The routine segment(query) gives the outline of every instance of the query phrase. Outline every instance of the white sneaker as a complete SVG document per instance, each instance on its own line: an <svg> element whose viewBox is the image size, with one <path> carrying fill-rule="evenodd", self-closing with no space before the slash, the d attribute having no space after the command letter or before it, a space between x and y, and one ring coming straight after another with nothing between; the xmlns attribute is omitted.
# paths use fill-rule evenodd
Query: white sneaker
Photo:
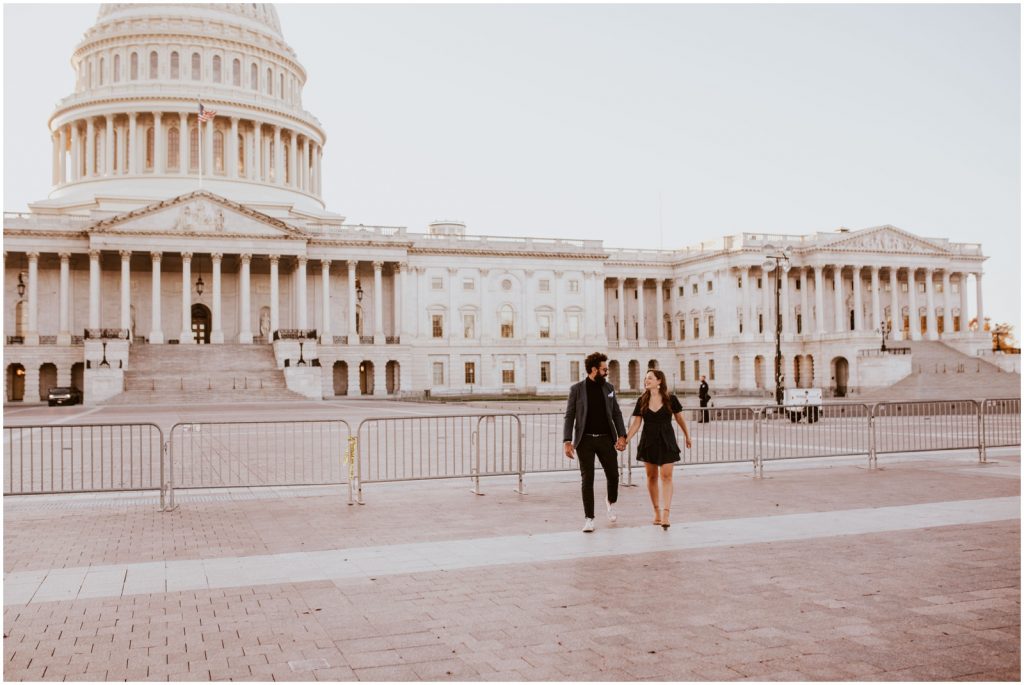
<svg viewBox="0 0 1024 685"><path fill-rule="evenodd" d="M595 527L593 518L585 518L585 522L581 532L590 533L594 531Z"/></svg>
<svg viewBox="0 0 1024 685"><path fill-rule="evenodd" d="M607 508L607 518L610 523L615 523L617 520L617 516L614 509L614 505L606 502Z"/></svg>

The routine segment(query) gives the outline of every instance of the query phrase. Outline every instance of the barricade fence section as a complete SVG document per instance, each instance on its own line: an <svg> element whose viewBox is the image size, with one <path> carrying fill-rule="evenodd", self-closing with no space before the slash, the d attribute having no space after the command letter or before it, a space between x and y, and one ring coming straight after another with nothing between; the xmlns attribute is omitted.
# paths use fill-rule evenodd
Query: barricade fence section
<svg viewBox="0 0 1024 685"><path fill-rule="evenodd" d="M165 480L162 430L154 424L82 424L84 425L10 426L3 428L4 472L4 495L71 493L115 491L160 490L163 508L163 485Z"/></svg>
<svg viewBox="0 0 1024 685"><path fill-rule="evenodd" d="M684 408L684 416L691 438L692 449L686 450L681 428L673 421L677 442L682 450L680 464L686 465L745 462L755 462L758 448L758 423L763 413L763 408L755 406L727 406L702 409ZM635 437L631 444L639 440ZM632 418L628 417L627 425Z"/></svg>
<svg viewBox="0 0 1024 685"><path fill-rule="evenodd" d="M800 458L860 455L868 455L870 451L871 423L871 407L865 404L845 403L832 403L813 408L809 413L802 408L788 410L772 405L763 408L763 422L761 430L761 460L776 460Z"/></svg>
<svg viewBox="0 0 1024 685"><path fill-rule="evenodd" d="M872 420L873 424L874 454L906 452L980 449L981 406L975 400L938 400L932 401L884 402L874 404Z"/></svg>
<svg viewBox="0 0 1024 685"><path fill-rule="evenodd" d="M1011 398L1009 399L987 399L982 404L983 432L983 441L984 447L1016 446L1021 444L1021 398Z"/></svg>
<svg viewBox="0 0 1024 685"><path fill-rule="evenodd" d="M350 471L354 471L354 465L345 464L351 428L345 420L304 420L306 421L178 423L171 428L169 441L171 505L175 488L247 487L309 485L329 485L350 483Z"/></svg>

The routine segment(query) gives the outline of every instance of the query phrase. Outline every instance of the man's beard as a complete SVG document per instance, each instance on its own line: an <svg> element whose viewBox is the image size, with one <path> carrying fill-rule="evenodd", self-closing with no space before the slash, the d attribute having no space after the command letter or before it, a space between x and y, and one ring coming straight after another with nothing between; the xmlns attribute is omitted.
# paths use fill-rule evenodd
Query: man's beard
<svg viewBox="0 0 1024 685"><path fill-rule="evenodd" d="M595 377L594 381L600 386L605 384L606 382L606 378L603 374L599 373L595 375Z"/></svg>

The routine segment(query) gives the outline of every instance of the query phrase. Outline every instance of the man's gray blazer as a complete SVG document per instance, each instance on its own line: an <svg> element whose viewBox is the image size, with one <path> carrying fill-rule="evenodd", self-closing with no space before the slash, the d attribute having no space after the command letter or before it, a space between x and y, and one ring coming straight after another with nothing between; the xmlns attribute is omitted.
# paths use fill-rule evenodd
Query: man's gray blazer
<svg viewBox="0 0 1024 685"><path fill-rule="evenodd" d="M588 410L588 401L586 387L587 380L585 379L571 386L569 394L563 429L563 442L571 441L575 449L582 439ZM601 389L605 397L604 407L609 423L615 432L614 438L627 435L623 419L613 386L606 382Z"/></svg>

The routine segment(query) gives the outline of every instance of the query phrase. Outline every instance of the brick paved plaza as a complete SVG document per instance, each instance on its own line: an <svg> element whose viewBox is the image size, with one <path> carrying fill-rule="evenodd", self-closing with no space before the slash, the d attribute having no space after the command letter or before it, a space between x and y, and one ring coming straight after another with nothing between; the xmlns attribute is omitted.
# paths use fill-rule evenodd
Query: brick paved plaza
<svg viewBox="0 0 1024 685"><path fill-rule="evenodd" d="M763 480L754 479L749 464L678 469L673 526L667 532L652 526L644 481L621 489L618 524L599 519L596 533L583 536L578 477L573 472L527 476L528 495L515 494L512 479L484 479L484 496L474 496L467 480L366 485L364 506L347 506L345 487L179 491L176 511L159 513L155 492L5 497L4 679L49 680L1020 680L1020 461L1017 449L990 452L991 464L978 466L975 452L880 457L880 470L869 471L863 458L771 463Z"/></svg>

